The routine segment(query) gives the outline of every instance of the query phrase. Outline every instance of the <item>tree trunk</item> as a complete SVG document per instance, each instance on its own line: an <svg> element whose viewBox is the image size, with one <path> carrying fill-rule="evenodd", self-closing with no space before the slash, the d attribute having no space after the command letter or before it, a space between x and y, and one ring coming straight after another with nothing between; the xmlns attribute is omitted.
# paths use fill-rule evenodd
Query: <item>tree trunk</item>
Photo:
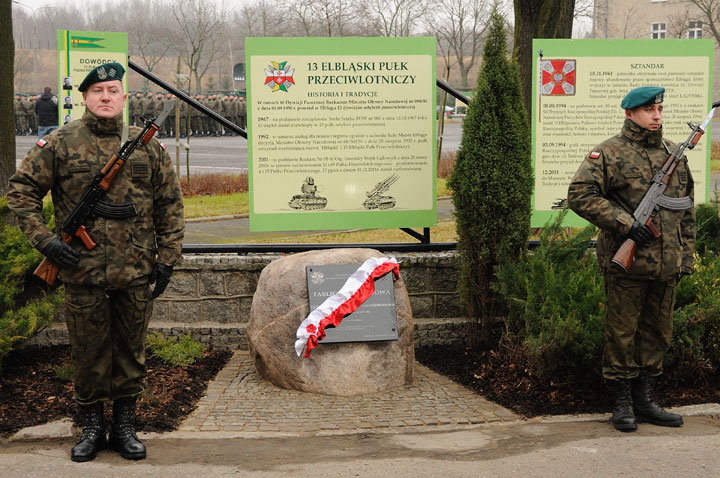
<svg viewBox="0 0 720 478"><path fill-rule="evenodd" d="M532 40L536 38L542 39L549 38L571 38L575 0L514 0L515 26L514 36L515 50L515 55L517 59L524 98L524 102L528 119L531 119L533 64L533 57L537 52L532 51Z"/></svg>
<svg viewBox="0 0 720 478"><path fill-rule="evenodd" d="M12 24L12 7L10 1L3 1L0 5L0 48L2 52L0 56L0 197L8 192L8 180L15 170L15 159L16 151L15 144L14 107L13 103L14 53L15 49Z"/></svg>

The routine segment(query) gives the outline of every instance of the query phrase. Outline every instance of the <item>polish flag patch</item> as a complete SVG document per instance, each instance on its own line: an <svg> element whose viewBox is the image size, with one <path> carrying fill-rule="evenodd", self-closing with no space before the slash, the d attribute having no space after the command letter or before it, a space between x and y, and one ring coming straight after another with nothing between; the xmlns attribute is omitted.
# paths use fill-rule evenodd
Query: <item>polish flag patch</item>
<svg viewBox="0 0 720 478"><path fill-rule="evenodd" d="M593 159L598 159L600 156L600 152L595 151L590 153L589 157Z"/></svg>
<svg viewBox="0 0 720 478"><path fill-rule="evenodd" d="M163 144L165 143L160 142L160 145L163 150L166 150L166 145Z"/></svg>
<svg viewBox="0 0 720 478"><path fill-rule="evenodd" d="M36 145L42 148L43 147L47 144L47 143L48 142L43 139L39 139L36 143Z"/></svg>

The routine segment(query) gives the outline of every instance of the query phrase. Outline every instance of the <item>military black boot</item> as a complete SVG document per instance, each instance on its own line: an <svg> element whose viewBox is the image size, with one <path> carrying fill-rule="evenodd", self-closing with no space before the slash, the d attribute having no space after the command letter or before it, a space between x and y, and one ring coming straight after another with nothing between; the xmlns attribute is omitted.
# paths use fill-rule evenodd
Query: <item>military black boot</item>
<svg viewBox="0 0 720 478"><path fill-rule="evenodd" d="M658 426L677 427L683 425L683 418L678 414L670 413L664 410L654 399L654 391L656 378L644 375L642 375L632 380L632 391L633 407L636 415L639 422L647 422Z"/></svg>
<svg viewBox="0 0 720 478"><path fill-rule="evenodd" d="M107 445L103 415L103 403L99 402L89 406L81 406L82 434L80 441L71 449L71 460L77 462L86 462L92 460L96 457L98 451L105 449Z"/></svg>
<svg viewBox="0 0 720 478"><path fill-rule="evenodd" d="M110 432L109 439L109 448L114 451L120 453L122 457L127 459L138 460L146 458L146 447L137 437L134 427L135 407L136 401L135 397L127 397L113 401L113 421Z"/></svg>
<svg viewBox="0 0 720 478"><path fill-rule="evenodd" d="M637 430L637 421L633 409L633 405L630 388L630 382L627 380L612 380L607 382L614 394L614 398L615 402L613 411L612 420L613 426L618 430L625 432L633 431Z"/></svg>

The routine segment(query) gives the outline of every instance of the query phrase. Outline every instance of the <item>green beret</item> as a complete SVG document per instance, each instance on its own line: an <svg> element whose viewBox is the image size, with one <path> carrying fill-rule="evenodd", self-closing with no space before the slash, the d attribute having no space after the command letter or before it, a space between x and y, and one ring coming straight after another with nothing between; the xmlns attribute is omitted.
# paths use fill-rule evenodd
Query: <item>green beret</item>
<svg viewBox="0 0 720 478"><path fill-rule="evenodd" d="M624 97L621 103L621 107L626 110L630 110L638 107L660 103L662 103L665 90L666 88L645 86L643 87L639 87L632 90Z"/></svg>
<svg viewBox="0 0 720 478"><path fill-rule="evenodd" d="M100 82L118 80L122 80L125 70L122 65L116 62L102 64L96 67L88 73L80 85L77 91L84 92L93 84Z"/></svg>

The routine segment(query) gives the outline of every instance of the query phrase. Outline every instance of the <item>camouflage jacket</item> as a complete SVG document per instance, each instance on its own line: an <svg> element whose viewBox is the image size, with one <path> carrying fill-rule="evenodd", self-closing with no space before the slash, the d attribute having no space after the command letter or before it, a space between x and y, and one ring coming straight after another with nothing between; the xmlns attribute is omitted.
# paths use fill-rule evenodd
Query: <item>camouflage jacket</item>
<svg viewBox="0 0 720 478"><path fill-rule="evenodd" d="M620 269L611 262L612 257L625 239L634 221L632 214L649 188L655 174L662 166L675 145L662 138L662 130L649 131L626 119L620 134L605 141L593 149L585 158L569 186L568 202L571 209L601 229L598 237L596 252L601 268L608 272L619 273ZM692 273L696 229L694 208L679 212L661 209L654 214L653 220L663 236L646 245L637 247L633 264L626 275L641 278L669 279L681 272ZM664 194L670 197L680 197L689 196L694 199L694 183L685 156L671 177Z"/></svg>
<svg viewBox="0 0 720 478"><path fill-rule="evenodd" d="M69 244L79 252L81 258L77 268L61 270L61 280L66 283L93 285L113 289L135 285L146 279L156 261L168 265L174 265L180 260L184 226L182 195L170 157L155 138L144 147L137 147L117 176L103 201L118 204L134 202L139 215L128 219L112 219L98 218L86 225L89 235L98 244L93 250L86 250L78 238L73 239ZM122 116L110 119L100 119L87 110L82 119L70 123L56 130L34 145L10 180L10 191L7 196L9 206L13 210L24 233L33 247L41 249L57 236L46 226L42 213L42 199L51 189L57 225L61 225L80 199L86 187L121 145ZM140 128L130 127L130 138L140 133Z"/></svg>

